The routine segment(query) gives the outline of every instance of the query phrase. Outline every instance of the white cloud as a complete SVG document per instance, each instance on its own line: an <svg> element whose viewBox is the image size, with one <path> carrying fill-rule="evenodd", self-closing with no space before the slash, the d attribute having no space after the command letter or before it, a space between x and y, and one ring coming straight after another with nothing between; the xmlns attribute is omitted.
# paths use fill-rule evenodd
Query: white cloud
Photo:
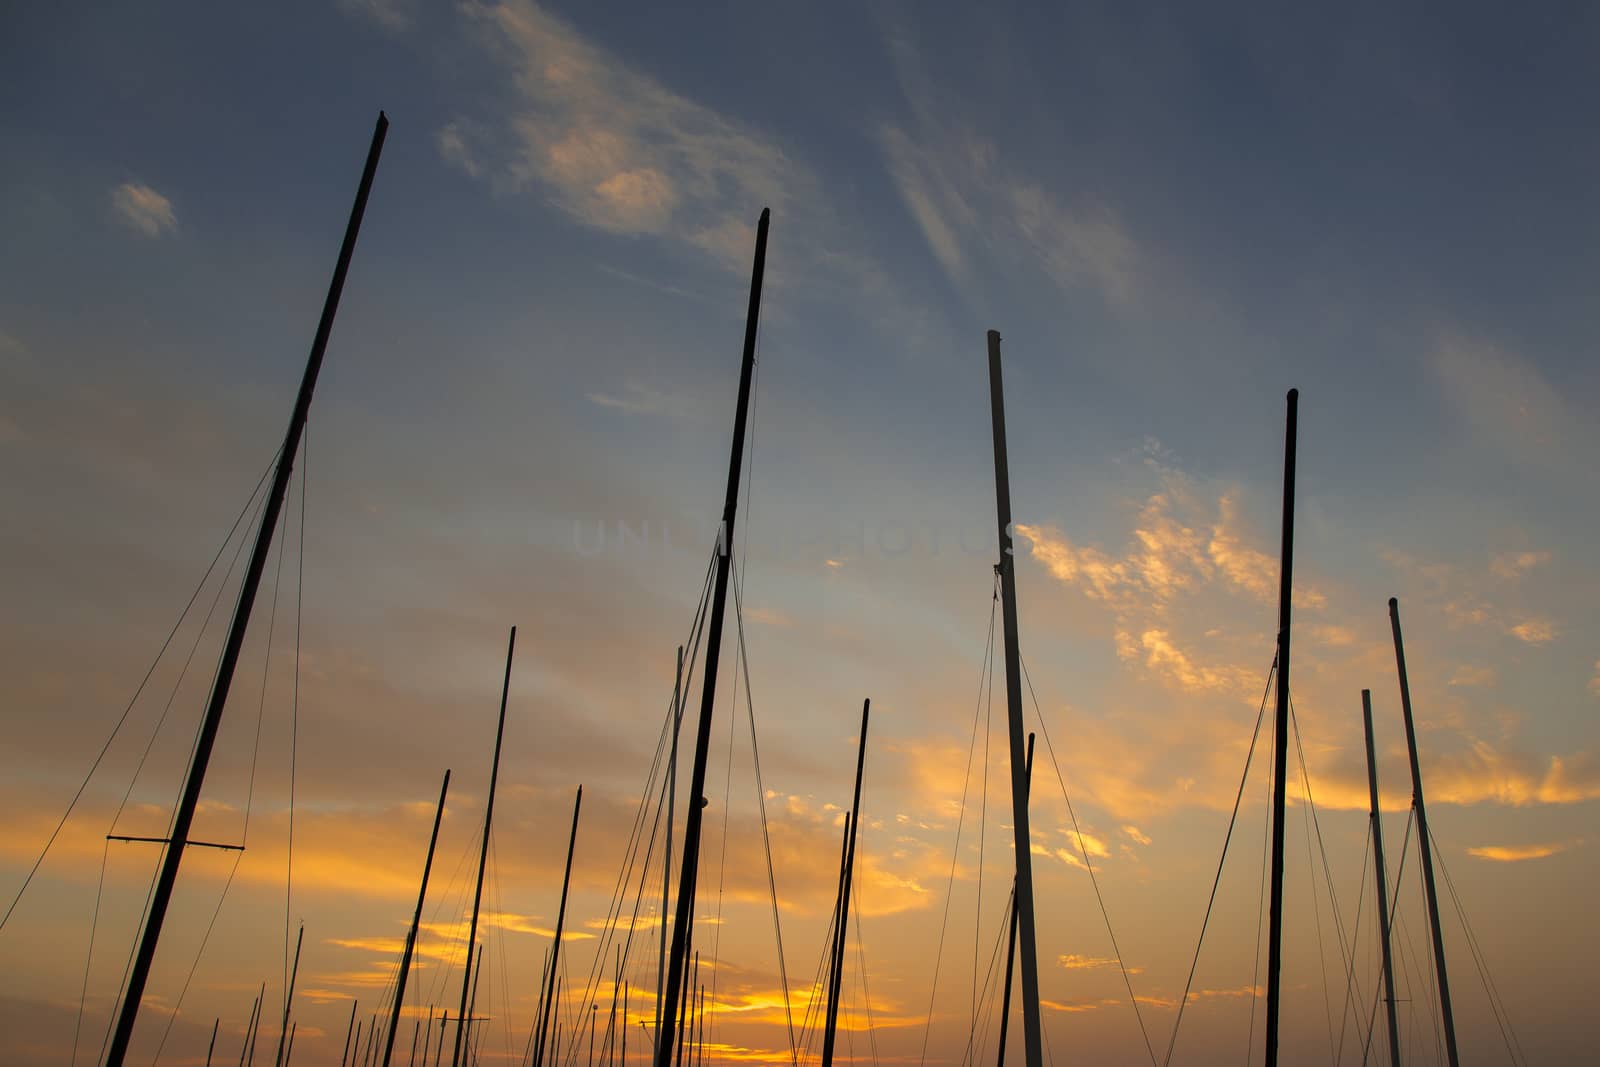
<svg viewBox="0 0 1600 1067"><path fill-rule="evenodd" d="M1510 627L1508 632L1527 644L1545 644L1555 639L1556 633L1555 623L1548 619L1535 617L1530 618Z"/></svg>
<svg viewBox="0 0 1600 1067"><path fill-rule="evenodd" d="M148 185L129 181L115 188L112 193L113 206L122 222L148 237L157 237L176 228L177 222L173 205L169 199Z"/></svg>

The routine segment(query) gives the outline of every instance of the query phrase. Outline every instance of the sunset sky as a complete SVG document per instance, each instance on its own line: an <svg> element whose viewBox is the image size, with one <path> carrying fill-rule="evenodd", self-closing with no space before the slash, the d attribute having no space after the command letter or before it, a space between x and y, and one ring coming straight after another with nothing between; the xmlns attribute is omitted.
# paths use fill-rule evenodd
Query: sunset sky
<svg viewBox="0 0 1600 1067"><path fill-rule="evenodd" d="M393 123L193 836L247 850L188 852L129 1062L183 1063L237 1062L253 999L266 983L257 1063L271 1062L282 1010L286 940L304 920L293 1063L338 1064L349 1018L379 1011L409 923L441 774L454 773L396 1063L430 1004L454 1012L509 627L519 627L485 901L481 1063L519 1063L552 937L574 791L584 786L562 973L581 990L596 969L604 1030L614 962L606 918L701 586L724 489L755 220L773 210L752 430L737 542L749 675L791 1001L800 1024L829 923L863 698L873 699L839 1060L924 1067L993 1062L997 1022L983 980L1002 927L1013 862L1003 686L984 677L996 552L985 330L1003 334L1022 651L1043 718L1031 803L1043 1020L1053 1062L1164 1063L1274 653L1285 390L1301 389L1292 692L1308 776L1290 746L1283 1038L1285 1063L1359 1060L1378 974L1360 691L1372 689L1407 1062L1440 1062L1415 835L1399 868L1411 791L1386 601L1401 602L1463 1062L1510 1062L1500 1003L1526 1063L1577 1062L1596 1046L1600 781L1600 624L1595 623L1600 308L1600 10L1355 4L1309 13L1276 5L614 4L300 0L280 4L8 5L0 17L0 485L1 906L9 906L280 443L377 111ZM23 1067L97 1062L159 850L108 834L162 835L177 795L236 582L236 533L0 936L0 1060ZM713 1062L790 1064L746 703L731 611L711 745L697 928ZM1263 729L1171 1062L1230 1065L1261 1057L1267 726ZM646 1063L661 875L655 858L629 964L631 1067Z"/></svg>

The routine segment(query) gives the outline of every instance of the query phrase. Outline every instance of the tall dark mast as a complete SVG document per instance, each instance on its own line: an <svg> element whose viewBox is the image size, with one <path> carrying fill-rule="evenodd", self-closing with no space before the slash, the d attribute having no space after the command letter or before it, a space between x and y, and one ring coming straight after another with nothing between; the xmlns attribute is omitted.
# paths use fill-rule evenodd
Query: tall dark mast
<svg viewBox="0 0 1600 1067"><path fill-rule="evenodd" d="M1022 706L1019 641L1016 601L1015 560L1011 529L1012 520L999 332L990 329L987 336L1000 560L996 567L1001 585L1014 833L1016 904L1021 936L1025 1060L1027 1067L1043 1067L1038 977L1036 934L1028 810L1028 792Z"/></svg>
<svg viewBox="0 0 1600 1067"><path fill-rule="evenodd" d="M1379 796L1373 735L1370 690L1362 689L1363 716L1370 795L1370 817L1374 846L1376 893L1387 1020L1390 1050L1391 1067L1399 1067L1400 1058L1395 995L1392 970L1389 915Z"/></svg>
<svg viewBox="0 0 1600 1067"><path fill-rule="evenodd" d="M758 223L728 477L721 525L718 532L716 572L707 639L702 697L697 730L687 818L680 862L680 878L661 1023L655 1047L655 1067L672 1067L677 1004L684 981L686 947L693 916L703 814L705 780L737 506L738 493L753 372L770 214L764 207Z"/></svg>
<svg viewBox="0 0 1600 1067"><path fill-rule="evenodd" d="M846 858L840 890L840 898L833 950L833 980L830 1000L827 1009L821 1067L832 1067L847 940L849 907L857 836L860 824L860 799L866 747L870 700L864 700L858 748L858 756L852 806L849 819Z"/></svg>
<svg viewBox="0 0 1600 1067"><path fill-rule="evenodd" d="M294 990L297 978L298 966L303 939L304 925L302 921L297 937L294 960L288 987L285 993L284 1008L277 1048L274 1059L275 1067L283 1067L285 1054L285 1040L289 1026Z"/></svg>
<svg viewBox="0 0 1600 1067"><path fill-rule="evenodd" d="M1018 924L1015 902L1015 879L1014 882L1011 914L1009 926L1007 957L1007 966L1003 986L1002 1009L1000 1021L997 1062L997 1067L1004 1067L1010 1008ZM1033 760L1035 735L1031 731L1028 735L1026 764L1030 795L1031 797L1031 769Z"/></svg>
<svg viewBox="0 0 1600 1067"><path fill-rule="evenodd" d="M551 951L548 973L548 989L544 999L541 1019L534 1051L533 1067L543 1067L545 1047L552 1013L555 1009L559 986L559 962L562 933L579 816L581 810L582 788L581 784L577 791L571 828L553 947Z"/></svg>
<svg viewBox="0 0 1600 1067"><path fill-rule="evenodd" d="M358 1003L358 999L353 999L350 1019L347 1028L347 1035L344 1050L341 1059L341 1067L347 1067L352 1039L357 1024L355 1019ZM359 1040L357 1036L355 1044L359 1045Z"/></svg>
<svg viewBox="0 0 1600 1067"><path fill-rule="evenodd" d="M667 802L664 855L662 874L662 902L659 933L660 947L656 992L656 1028L660 1028L666 964L668 953L668 926L666 918L669 906L669 889L672 864L672 828L675 815L676 780L683 706L682 688L684 660L684 649L681 644L677 649L673 710L672 738L667 773Z"/></svg>
<svg viewBox="0 0 1600 1067"><path fill-rule="evenodd" d="M148 916L129 974L127 986L107 1054L106 1067L123 1066L201 792L208 765L285 494L381 152L389 122L380 111L332 279L279 458L210 695L149 906Z"/></svg>
<svg viewBox="0 0 1600 1067"><path fill-rule="evenodd" d="M383 1067L390 1067L395 1037L402 1011L410 966L416 943L441 821L450 780L450 770L446 769L444 775L424 867L417 905L404 947L398 973L389 1026L382 1063ZM414 1034L412 1054L414 1060L416 1039Z"/></svg>
<svg viewBox="0 0 1600 1067"><path fill-rule="evenodd" d="M476 884L463 977L459 1017L453 1051L452 1067L458 1067L461 1058L463 1036L470 1021L468 1001L471 973L473 969L473 955L487 855L491 833L495 798L509 687L516 635L516 626L510 630L495 744Z"/></svg>
<svg viewBox="0 0 1600 1067"><path fill-rule="evenodd" d="M1287 395L1287 414L1282 511L1281 559L1277 655L1271 870L1271 899L1269 917L1269 954L1267 974L1266 1067L1277 1067L1278 1057L1281 963L1287 749L1289 725L1290 628L1291 618L1294 503L1296 460L1298 391L1291 388Z"/></svg>
<svg viewBox="0 0 1600 1067"><path fill-rule="evenodd" d="M1450 1067L1459 1067L1456 1037L1431 856L1431 839L1427 822L1407 671L1397 599L1390 597L1389 608L1413 788L1413 805L1415 809L1426 899L1430 921L1442 1018Z"/></svg>

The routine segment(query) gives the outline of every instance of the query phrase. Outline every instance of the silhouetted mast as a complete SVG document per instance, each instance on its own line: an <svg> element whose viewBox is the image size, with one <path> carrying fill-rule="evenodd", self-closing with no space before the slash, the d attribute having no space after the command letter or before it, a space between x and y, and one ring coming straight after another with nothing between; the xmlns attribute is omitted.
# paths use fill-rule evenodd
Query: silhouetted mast
<svg viewBox="0 0 1600 1067"><path fill-rule="evenodd" d="M273 478L195 746L189 771L175 812L170 835L149 904L148 915L129 973L127 985L107 1054L106 1067L123 1066L201 792L208 765L285 494L381 152L389 121L380 111L332 279Z"/></svg>
<svg viewBox="0 0 1600 1067"><path fill-rule="evenodd" d="M355 1017L358 1004L358 1000L353 998L350 1018L347 1028L347 1034L344 1051L341 1058L341 1067L347 1067L348 1059L351 1048L352 1036L355 1032L356 1022ZM355 1038L358 1045L360 1038Z"/></svg>
<svg viewBox="0 0 1600 1067"><path fill-rule="evenodd" d="M473 954L487 855L491 833L496 787L517 627L513 626L510 631L495 745L476 884L462 984L460 1011L453 1050L452 1067L459 1067L463 1037L470 1015L468 1003L470 979L473 968Z"/></svg>
<svg viewBox="0 0 1600 1067"><path fill-rule="evenodd" d="M219 1016L214 1019L214 1025L209 1044L206 1060L206 1067L211 1067L212 1057L215 1049L216 1039L220 1023L220 1018Z"/></svg>
<svg viewBox="0 0 1600 1067"><path fill-rule="evenodd" d="M1390 926L1377 775L1373 734L1370 690L1363 689L1361 693L1370 796L1370 815L1374 846L1376 893L1380 938L1387 1023L1392 1067L1400 1067L1399 1042L1391 957Z"/></svg>
<svg viewBox="0 0 1600 1067"><path fill-rule="evenodd" d="M555 1009L559 986L559 963L561 942L579 815L581 810L582 786L577 789L557 921L549 968L549 990L545 1000L533 1061L534 1067L541 1067L544 1063L544 1051L552 1013Z"/></svg>
<svg viewBox="0 0 1600 1067"><path fill-rule="evenodd" d="M283 1067L285 1052L285 1038L288 1029L293 996L297 977L299 957L303 941L304 925L302 921L297 938L293 966L285 996L283 1016L277 1048L274 1058L275 1067Z"/></svg>
<svg viewBox="0 0 1600 1067"><path fill-rule="evenodd" d="M1287 749L1289 725L1290 626L1291 618L1294 502L1296 459L1298 390L1290 389L1287 395L1287 416L1282 509L1282 527L1278 638L1277 647L1271 871L1271 899L1269 917L1269 950L1267 976L1266 1067L1276 1067L1278 1062L1284 858Z"/></svg>
<svg viewBox="0 0 1600 1067"><path fill-rule="evenodd" d="M995 566L1000 579L1003 622L1016 873L1016 902L1022 946L1022 980L1026 1067L1042 1067L1043 1061L1028 806L1028 785L1024 747L1019 640L1016 603L1015 558L1011 530L1012 521L999 332L990 329L987 335L1000 562Z"/></svg>
<svg viewBox="0 0 1600 1067"><path fill-rule="evenodd" d="M860 808L861 790L870 706L870 700L864 700L858 747L858 754L852 806L848 823L846 857L840 888L838 918L832 955L833 981L826 1019L822 1057L822 1067L832 1067L839 1003L842 987L847 939L849 906L857 836L860 824Z"/></svg>
<svg viewBox="0 0 1600 1067"><path fill-rule="evenodd" d="M451 771L447 769L444 774L426 856L417 905L404 947L397 977L389 1027L381 1067L390 1067L396 1031L400 1021L410 967L419 930L438 835L450 780ZM414 1060L416 1042L414 1033L412 1054Z"/></svg>
<svg viewBox="0 0 1600 1067"><path fill-rule="evenodd" d="M669 1067L673 1062L675 1014L684 979L689 928L692 923L703 814L705 780L737 506L738 490L755 356L770 211L763 209L758 223L733 436L724 507L718 535L715 585L708 628L702 697L697 730L690 794L680 867L680 876L662 1017L655 1048L656 1067Z"/></svg>
<svg viewBox="0 0 1600 1067"><path fill-rule="evenodd" d="M1413 805L1415 809L1427 907L1430 921L1439 996L1448 1057L1450 1067L1459 1067L1457 1045L1431 856L1431 840L1427 822L1407 671L1397 599L1390 597L1389 608L1413 788Z"/></svg>
<svg viewBox="0 0 1600 1067"><path fill-rule="evenodd" d="M1007 965L1003 987L1002 1010L1000 1020L997 1067L1004 1067L1010 1008L1018 924L1017 913L1015 905L1016 884L1014 879L1011 913L1009 927L1007 957ZM1034 734L1030 732L1027 739L1027 749L1026 764L1029 792L1031 798L1031 772L1034 750Z"/></svg>

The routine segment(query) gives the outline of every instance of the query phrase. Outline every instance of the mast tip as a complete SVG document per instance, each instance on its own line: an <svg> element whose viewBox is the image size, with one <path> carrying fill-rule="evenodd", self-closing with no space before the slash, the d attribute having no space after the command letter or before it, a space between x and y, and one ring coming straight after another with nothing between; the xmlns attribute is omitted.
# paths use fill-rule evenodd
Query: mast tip
<svg viewBox="0 0 1600 1067"><path fill-rule="evenodd" d="M1292 403L1298 401L1299 392L1297 388L1289 388L1287 395L1287 399Z"/></svg>
<svg viewBox="0 0 1600 1067"><path fill-rule="evenodd" d="M987 331L987 338L992 342L996 342L1000 341L1001 337L998 330L991 329Z"/></svg>
<svg viewBox="0 0 1600 1067"><path fill-rule="evenodd" d="M1392 613L1398 609L1398 602L1396 597L1390 597L1388 603L1389 608Z"/></svg>

